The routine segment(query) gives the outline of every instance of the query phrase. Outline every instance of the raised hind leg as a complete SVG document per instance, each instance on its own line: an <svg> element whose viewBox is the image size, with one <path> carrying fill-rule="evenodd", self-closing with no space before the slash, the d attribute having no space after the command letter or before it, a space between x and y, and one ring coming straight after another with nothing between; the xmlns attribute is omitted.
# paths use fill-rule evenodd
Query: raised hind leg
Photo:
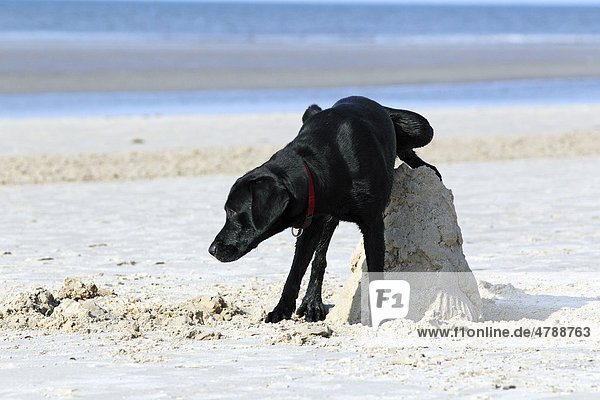
<svg viewBox="0 0 600 400"><path fill-rule="evenodd" d="M442 179L441 175L436 167L428 163L423 160L411 149L406 149L398 152L398 157L412 168L417 168L421 166L426 166L432 169L436 174L441 181Z"/></svg>

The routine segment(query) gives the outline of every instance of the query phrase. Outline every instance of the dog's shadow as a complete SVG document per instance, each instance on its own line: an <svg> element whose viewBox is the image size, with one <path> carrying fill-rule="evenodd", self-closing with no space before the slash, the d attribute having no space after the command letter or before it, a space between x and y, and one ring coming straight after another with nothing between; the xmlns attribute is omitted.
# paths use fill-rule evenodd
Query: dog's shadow
<svg viewBox="0 0 600 400"><path fill-rule="evenodd" d="M517 321L523 319L527 319L545 321L553 314L562 309L578 309L583 307L592 302L598 302L599 298L589 297L559 295L537 294L528 294L523 290L515 287L511 284L492 284L480 280L479 287L483 302L483 321Z"/></svg>

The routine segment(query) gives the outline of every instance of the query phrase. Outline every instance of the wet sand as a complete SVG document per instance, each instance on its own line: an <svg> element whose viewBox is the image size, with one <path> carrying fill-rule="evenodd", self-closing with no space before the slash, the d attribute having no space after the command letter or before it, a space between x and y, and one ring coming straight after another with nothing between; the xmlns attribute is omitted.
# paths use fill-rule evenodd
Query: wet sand
<svg viewBox="0 0 600 400"><path fill-rule="evenodd" d="M176 91L199 90L360 86L429 83L445 83L516 79L587 77L600 76L600 46L591 44L566 45L550 44L447 45L383 44L372 43L329 45L319 43L298 45L291 43L248 43L241 45L222 43L107 43L90 45L83 42L68 42L46 41L21 43L17 41L2 40L0 44L1 63L0 68L0 93L148 91Z"/></svg>

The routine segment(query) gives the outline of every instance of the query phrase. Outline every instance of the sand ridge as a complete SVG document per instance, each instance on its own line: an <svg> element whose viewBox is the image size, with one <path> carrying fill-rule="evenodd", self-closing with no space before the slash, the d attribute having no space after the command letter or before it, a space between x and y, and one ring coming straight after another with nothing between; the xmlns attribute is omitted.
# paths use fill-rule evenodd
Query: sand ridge
<svg viewBox="0 0 600 400"><path fill-rule="evenodd" d="M274 145L261 146L198 148L192 149L164 149L140 151L91 154L56 154L9 156L0 157L0 185L37 184L64 182L131 180L182 177L222 174L241 174L267 161L272 154L282 147ZM459 137L435 138L431 144L417 151L423 158L434 164L546 158L571 158L600 155L600 132L572 132L574 133L548 135Z"/></svg>

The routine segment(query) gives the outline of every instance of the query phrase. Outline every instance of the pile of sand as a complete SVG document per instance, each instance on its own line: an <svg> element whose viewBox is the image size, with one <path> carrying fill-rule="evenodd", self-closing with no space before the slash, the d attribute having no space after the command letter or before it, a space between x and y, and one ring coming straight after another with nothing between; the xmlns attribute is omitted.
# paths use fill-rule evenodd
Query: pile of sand
<svg viewBox="0 0 600 400"><path fill-rule="evenodd" d="M109 335L112 339L120 342L140 338L161 338L166 336L176 339L213 340L228 338L240 338L262 335L265 345L287 344L296 345L310 345L320 338L330 338L334 331L325 323L299 323L297 318L277 324L264 324L265 309L272 308L270 294L280 291L273 284L259 285L253 282L234 289L231 294L201 295L177 304L168 304L152 298L143 299L119 296L113 290L96 286L93 282L84 283L74 278L65 278L62 286L54 292L41 288L23 292L12 293L0 299L0 329L53 331L77 334L98 334ZM128 350L137 351L135 346ZM237 304L244 305L242 310Z"/></svg>
<svg viewBox="0 0 600 400"><path fill-rule="evenodd" d="M368 326L331 321L310 324L296 317L276 324L264 323L266 314L277 302L282 283L254 281L235 287L217 286L222 293L194 297L188 300L174 304L150 294L146 297L121 296L108 289L67 277L61 288L53 292L42 288L27 291L11 293L0 298L0 331L14 333L35 330L50 334L72 334L106 338L119 345L119 355L128 355L135 363L156 360L148 352L155 346L175 349L186 341L228 339L233 340L219 346L237 346L236 341L259 337L261 346L317 346L337 351L347 349L365 351L365 343L370 352L379 351L373 344L390 338L395 344L401 338L404 346L429 346L433 339L440 346L452 346L469 338L421 338L417 331L424 328L477 329L497 327L513 330L520 327L569 326L587 326L595 333L599 328L597 288L598 279L574 283L549 281L542 279L528 279L526 287L522 284L479 282L479 290L483 299L482 310L483 320L476 322L461 318L443 319L441 314L430 314L416 322L406 318L385 322L376 333ZM598 339L597 334L590 337L570 337L566 338L540 337L523 339L518 343L511 337L491 342L485 338L467 341L471 351L486 351L492 345L498 346L517 345L536 348L553 346L560 340L561 344L587 343L597 347ZM326 280L324 290L324 301L331 304L334 289ZM398 364L412 364L416 361L397 359ZM59 292L68 296L58 301ZM560 292L561 296L547 295Z"/></svg>
<svg viewBox="0 0 600 400"><path fill-rule="evenodd" d="M241 314L241 310L220 296L199 296L174 306L166 306L159 303L149 303L134 299L126 299L118 296L111 290L99 288L92 282L86 284L76 279L66 278L63 285L57 292L53 293L43 288L38 288L32 291L13 294L0 300L0 326L12 329L37 329L58 330L71 333L111 333L120 339L129 339L139 337L145 332L165 332L172 336L179 336L196 339L218 339L224 335L214 329L219 322L228 321Z"/></svg>
<svg viewBox="0 0 600 400"><path fill-rule="evenodd" d="M413 321L419 321L425 318L444 320L459 318L469 321L480 321L482 312L482 303L475 279L468 265L462 250L463 241L454 206L452 192L446 188L431 169L424 167L412 169L402 163L395 171L390 201L384 213L386 253L385 258L385 272L394 274L388 278L408 281L410 285L410 304L407 318ZM352 258L351 266L352 274L340 292L335 306L328 316L328 321L356 323L371 320L365 314L369 309L366 299L366 292L362 291L361 282L365 282L366 260L362 240Z"/></svg>

